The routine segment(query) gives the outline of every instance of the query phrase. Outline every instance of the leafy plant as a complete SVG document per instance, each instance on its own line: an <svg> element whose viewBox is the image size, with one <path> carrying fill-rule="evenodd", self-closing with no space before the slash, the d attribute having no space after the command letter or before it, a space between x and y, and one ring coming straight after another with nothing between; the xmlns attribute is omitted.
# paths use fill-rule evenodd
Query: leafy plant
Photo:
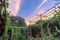
<svg viewBox="0 0 60 40"><path fill-rule="evenodd" d="M16 34L18 35L18 40L24 40L24 38L25 36L21 33Z"/></svg>

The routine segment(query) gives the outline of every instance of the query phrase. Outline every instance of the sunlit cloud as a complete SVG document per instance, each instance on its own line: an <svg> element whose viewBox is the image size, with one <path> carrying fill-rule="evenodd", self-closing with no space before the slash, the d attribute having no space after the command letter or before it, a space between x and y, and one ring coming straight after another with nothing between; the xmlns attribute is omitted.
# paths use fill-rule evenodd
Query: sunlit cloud
<svg viewBox="0 0 60 40"><path fill-rule="evenodd" d="M10 15L16 16L20 8L21 2L21 0L9 0L9 8L8 9L10 13Z"/></svg>

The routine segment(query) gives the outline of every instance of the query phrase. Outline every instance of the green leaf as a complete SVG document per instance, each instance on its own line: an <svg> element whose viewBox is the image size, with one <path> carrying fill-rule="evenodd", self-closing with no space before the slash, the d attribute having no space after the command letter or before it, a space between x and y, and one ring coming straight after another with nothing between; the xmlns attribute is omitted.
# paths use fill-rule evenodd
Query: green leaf
<svg viewBox="0 0 60 40"><path fill-rule="evenodd" d="M6 5L7 9L9 7L9 3L7 1Z"/></svg>

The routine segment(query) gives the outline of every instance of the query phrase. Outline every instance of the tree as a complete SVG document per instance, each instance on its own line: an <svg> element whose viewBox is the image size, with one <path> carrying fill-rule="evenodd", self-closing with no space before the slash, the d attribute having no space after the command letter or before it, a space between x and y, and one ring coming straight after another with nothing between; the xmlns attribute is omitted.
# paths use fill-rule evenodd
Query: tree
<svg viewBox="0 0 60 40"><path fill-rule="evenodd" d="M25 19L21 17L16 16L12 16L10 17L11 19L11 25L14 26L19 26L17 27L22 26L26 26Z"/></svg>

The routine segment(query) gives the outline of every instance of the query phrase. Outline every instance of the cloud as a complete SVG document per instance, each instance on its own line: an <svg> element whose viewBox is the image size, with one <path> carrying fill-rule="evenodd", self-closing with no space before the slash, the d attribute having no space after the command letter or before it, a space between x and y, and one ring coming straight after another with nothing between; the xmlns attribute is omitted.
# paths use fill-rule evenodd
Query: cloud
<svg viewBox="0 0 60 40"><path fill-rule="evenodd" d="M43 4L45 3L49 0L42 0L44 1L40 4L39 5L37 8L37 11L41 6L45 5Z"/></svg>
<svg viewBox="0 0 60 40"><path fill-rule="evenodd" d="M44 9L40 8L41 7L49 0L43 0L43 1L40 5L39 3L39 7L38 5L37 7L33 13L32 14L32 15L39 14L45 11ZM30 16L31 18L31 15Z"/></svg>
<svg viewBox="0 0 60 40"><path fill-rule="evenodd" d="M39 7L38 5L37 8L35 10L29 17L25 18L26 19L26 23L29 24L29 21L37 17L35 14L39 14L45 11L44 9L40 9L40 7L41 7L49 0L43 0L43 1L40 5L39 3Z"/></svg>
<svg viewBox="0 0 60 40"><path fill-rule="evenodd" d="M20 7L21 3L21 0L9 0L9 6L8 10L10 11L10 15L16 16Z"/></svg>
<svg viewBox="0 0 60 40"><path fill-rule="evenodd" d="M35 13L36 13L41 10L39 9L49 0L43 0L43 1L40 5L39 3L39 7L38 5L34 12Z"/></svg>

